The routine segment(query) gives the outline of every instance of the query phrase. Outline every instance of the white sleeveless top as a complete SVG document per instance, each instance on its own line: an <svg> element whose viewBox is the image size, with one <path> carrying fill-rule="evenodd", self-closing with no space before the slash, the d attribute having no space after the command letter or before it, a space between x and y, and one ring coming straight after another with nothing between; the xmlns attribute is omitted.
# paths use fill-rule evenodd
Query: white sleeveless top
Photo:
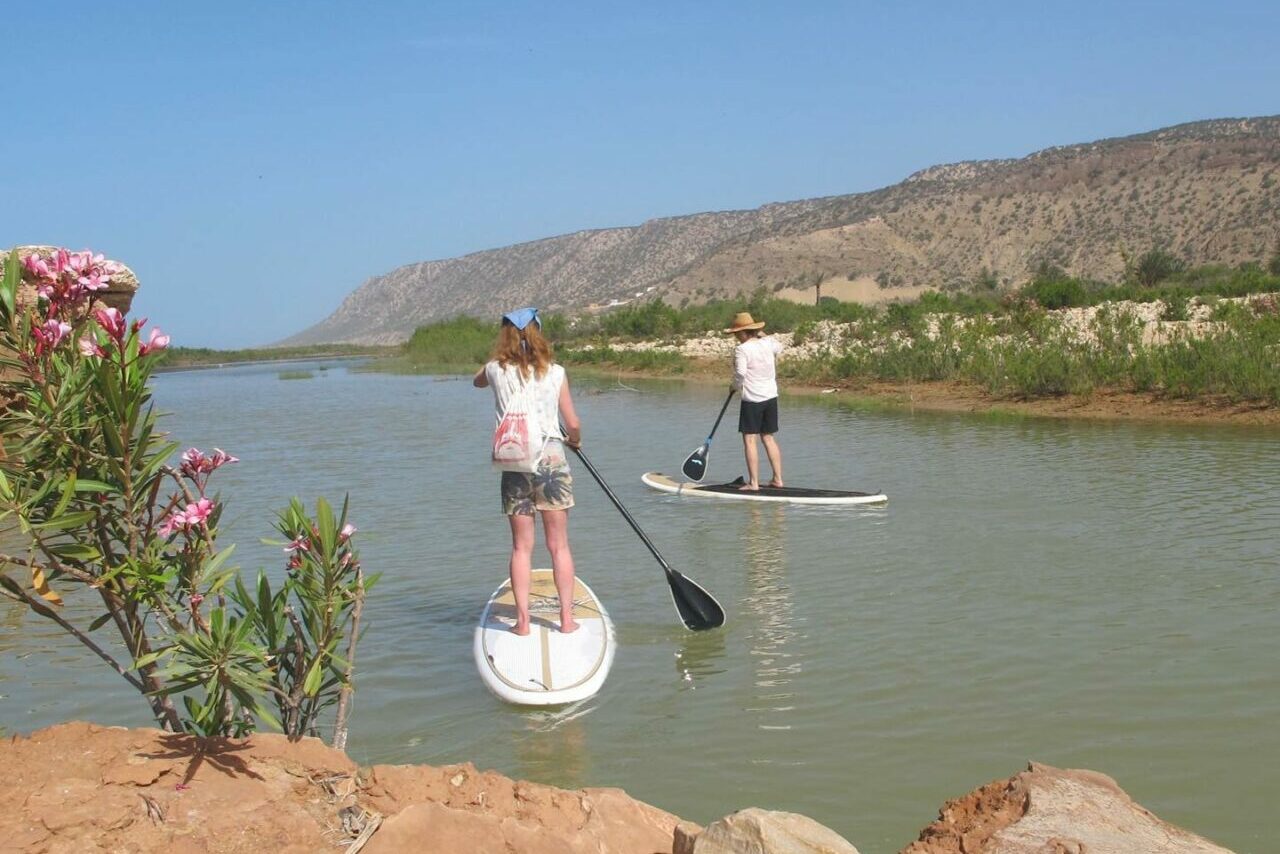
<svg viewBox="0 0 1280 854"><path fill-rule="evenodd" d="M522 382L530 388L534 405L537 409L538 418L548 435L542 459L551 466L564 464L565 454L559 427L559 398L565 375L564 367L553 363L542 378L537 378L532 369L528 378L522 378L518 365L509 364L504 368L494 359L485 364L485 374L494 393L495 407L495 427L500 421L510 399L521 388Z"/></svg>

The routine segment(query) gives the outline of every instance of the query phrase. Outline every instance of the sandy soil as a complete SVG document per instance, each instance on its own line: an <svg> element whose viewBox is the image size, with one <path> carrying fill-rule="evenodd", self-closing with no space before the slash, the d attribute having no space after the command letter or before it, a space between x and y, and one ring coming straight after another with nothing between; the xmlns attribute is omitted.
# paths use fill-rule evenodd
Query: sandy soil
<svg viewBox="0 0 1280 854"><path fill-rule="evenodd" d="M911 286L892 288L881 288L873 278L868 276L852 279L842 276L836 276L824 280L821 286L822 297L831 297L843 302L854 302L866 305L874 305L894 301L910 301L918 298L925 292L934 289L927 286ZM784 288L776 293L777 297L801 304L814 304L816 296L815 288Z"/></svg>
<svg viewBox="0 0 1280 854"><path fill-rule="evenodd" d="M1215 399L1180 400L1113 390L1097 392L1088 396L1067 396L1025 400L995 397L980 388L964 383L949 381L917 383L851 382L836 385L812 386L781 381L784 395L823 395L868 407L926 411L984 413L1038 417L1276 427L1280 427L1280 408ZM573 372L602 376L671 379L718 384L727 383L729 371L723 361L698 361L686 372L675 375L582 366L570 367Z"/></svg>

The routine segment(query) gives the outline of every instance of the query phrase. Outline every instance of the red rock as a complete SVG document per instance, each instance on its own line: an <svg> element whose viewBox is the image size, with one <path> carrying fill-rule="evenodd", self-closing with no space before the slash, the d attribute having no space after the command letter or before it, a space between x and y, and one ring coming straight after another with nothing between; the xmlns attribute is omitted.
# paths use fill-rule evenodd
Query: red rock
<svg viewBox="0 0 1280 854"><path fill-rule="evenodd" d="M1027 770L1009 779L990 783L957 800L946 802L938 820L922 831L918 840L904 849L902 854L1120 854L1231 854L1225 849L1195 834L1164 822L1134 801L1108 776L1088 770L1065 770L1032 762Z"/></svg>

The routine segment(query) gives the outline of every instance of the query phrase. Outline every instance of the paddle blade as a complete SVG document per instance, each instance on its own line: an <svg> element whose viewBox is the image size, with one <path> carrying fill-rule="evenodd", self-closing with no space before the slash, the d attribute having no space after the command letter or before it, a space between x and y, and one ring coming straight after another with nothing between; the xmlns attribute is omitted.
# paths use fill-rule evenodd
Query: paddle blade
<svg viewBox="0 0 1280 854"><path fill-rule="evenodd" d="M687 628L694 631L707 630L722 627L726 620L725 612L715 598L696 583L677 571L668 569L666 575L671 591L672 598L678 613Z"/></svg>
<svg viewBox="0 0 1280 854"><path fill-rule="evenodd" d="M708 445L704 444L694 451L685 461L682 467L683 474L691 481L700 482L706 474L707 468Z"/></svg>

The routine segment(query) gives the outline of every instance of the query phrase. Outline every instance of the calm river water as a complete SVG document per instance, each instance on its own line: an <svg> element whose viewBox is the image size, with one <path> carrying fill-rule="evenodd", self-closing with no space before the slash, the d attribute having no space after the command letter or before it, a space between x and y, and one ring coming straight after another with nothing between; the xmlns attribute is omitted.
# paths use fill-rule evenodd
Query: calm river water
<svg viewBox="0 0 1280 854"><path fill-rule="evenodd" d="M713 420L723 389L694 384L585 381L574 384L589 454L671 563L714 593L730 613L725 630L695 636L677 621L659 567L579 465L570 535L580 571L616 619L621 646L610 680L595 700L572 713L531 713L503 706L484 691L471 663L471 629L480 607L505 574L506 529L486 457L492 399L462 379L361 374L334 363L308 380L283 381L275 365L161 375L154 390L170 431L184 446L221 447L243 459L217 475L227 506L223 542L237 542L240 566L282 571L281 550L258 542L290 495L350 497L366 566L384 575L366 611L370 628L361 650L350 753L360 763L462 762L564 787L613 786L699 823L750 805L802 812L838 830L866 853L894 851L914 838L945 800L1022 769L1028 760L1103 771L1156 814L1245 853L1272 847L1280 781L1280 436L1276 432L858 411L821 399L784 399L782 442L790 484L886 491L891 502L878 509L778 507L681 499L649 491L638 480L646 468L675 472ZM121 681L41 619L0 608L0 725L17 732L72 718L145 726L146 708ZM742 466L730 418L711 452L711 479L733 478Z"/></svg>

